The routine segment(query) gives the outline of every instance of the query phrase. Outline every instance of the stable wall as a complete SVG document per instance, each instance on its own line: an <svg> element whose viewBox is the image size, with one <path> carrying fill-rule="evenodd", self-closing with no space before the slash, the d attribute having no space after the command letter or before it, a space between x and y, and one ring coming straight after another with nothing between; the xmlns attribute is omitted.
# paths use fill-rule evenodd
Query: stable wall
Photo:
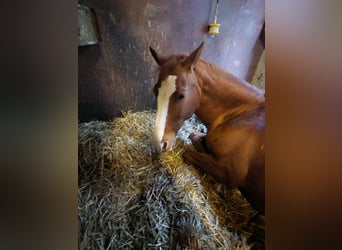
<svg viewBox="0 0 342 250"><path fill-rule="evenodd" d="M212 37L208 34L208 23L213 22L214 16L214 3L210 0L181 0L175 1L143 0L136 1L130 0L105 0L101 1L89 0L83 0L78 2L85 5L94 11L96 17L97 27L100 37L100 42L96 45L79 47L79 117L80 121L95 119L108 120L120 115L122 111L132 110L137 111L156 108L155 100L151 90L157 79L158 67L151 56L149 50L149 46L153 47L157 52L167 54L182 52L192 52L203 40L205 43L202 58L219 65L234 74L249 81L251 80L257 63L262 52L259 37L264 21L264 0L231 0L221 0L219 8L218 21L221 25L219 35Z"/></svg>

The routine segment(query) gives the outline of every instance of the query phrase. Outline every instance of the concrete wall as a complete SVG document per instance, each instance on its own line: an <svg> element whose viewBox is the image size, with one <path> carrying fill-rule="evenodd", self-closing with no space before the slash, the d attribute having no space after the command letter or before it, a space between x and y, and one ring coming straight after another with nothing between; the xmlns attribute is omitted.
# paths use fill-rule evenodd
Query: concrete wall
<svg viewBox="0 0 342 250"><path fill-rule="evenodd" d="M261 89L265 90L265 51L264 51L261 56L255 70L255 72L251 81L251 83Z"/></svg>
<svg viewBox="0 0 342 250"><path fill-rule="evenodd" d="M205 43L202 58L217 64L223 67L234 74L250 81L262 51L259 40L259 35L264 22L264 0L221 0L219 8L218 21L221 25L220 34L212 38L208 33L208 23L212 22L214 17L214 3L210 0L163 0L109 0L96 1L92 0L83 0L78 2L85 5L94 11L101 41L96 45L79 47L79 120L99 119L107 120L119 115L123 111L132 110L137 111L155 108L155 101L152 92L152 88L156 81L158 68L149 52L150 45L159 52L167 54L182 52L192 52L204 39Z"/></svg>

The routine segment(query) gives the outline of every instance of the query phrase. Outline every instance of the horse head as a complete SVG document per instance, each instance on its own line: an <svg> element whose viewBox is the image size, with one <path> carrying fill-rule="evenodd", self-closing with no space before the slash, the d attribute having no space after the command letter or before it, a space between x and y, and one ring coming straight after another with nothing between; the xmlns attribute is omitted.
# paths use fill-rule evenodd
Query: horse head
<svg viewBox="0 0 342 250"><path fill-rule="evenodd" d="M175 143L176 134L185 120L191 117L199 105L201 93L201 89L198 84L197 79L194 73L195 67L201 54L204 42L202 42L198 48L189 55L173 55L165 57L158 54L154 49L150 47L150 52L157 63L160 67L159 77L157 82L154 87L154 94L157 100L157 112L154 130L153 133L153 142L155 149L159 152L172 150Z"/></svg>

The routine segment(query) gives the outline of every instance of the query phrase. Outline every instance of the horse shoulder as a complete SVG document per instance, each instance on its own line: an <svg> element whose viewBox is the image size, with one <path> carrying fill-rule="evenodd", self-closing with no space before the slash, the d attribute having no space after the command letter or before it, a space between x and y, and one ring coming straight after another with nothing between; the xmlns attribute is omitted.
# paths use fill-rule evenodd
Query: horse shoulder
<svg viewBox="0 0 342 250"><path fill-rule="evenodd" d="M208 131L206 141L208 149L215 158L218 164L218 167L228 174L227 181L231 187L243 185L245 183L251 167L264 161L264 154L263 150L264 140L264 126L263 119L250 119L253 117L242 117L241 119L237 119L234 121L227 119L217 124Z"/></svg>

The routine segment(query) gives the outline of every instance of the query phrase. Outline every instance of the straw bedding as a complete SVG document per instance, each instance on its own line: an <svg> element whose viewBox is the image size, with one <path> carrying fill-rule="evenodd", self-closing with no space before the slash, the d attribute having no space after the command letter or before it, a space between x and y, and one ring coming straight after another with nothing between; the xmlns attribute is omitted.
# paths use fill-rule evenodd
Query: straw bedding
<svg viewBox="0 0 342 250"><path fill-rule="evenodd" d="M254 216L256 213L242 196L238 190L229 190L224 186L215 182L210 178L182 161L182 153L185 148L194 150L188 139L188 135L195 130L206 131L206 127L194 117L186 121L182 128L177 135L177 141L174 150L160 155L155 154L151 140L155 116L155 111L136 112L128 112L110 122L93 121L79 124L79 189L78 193L79 249L264 249L264 217Z"/></svg>

